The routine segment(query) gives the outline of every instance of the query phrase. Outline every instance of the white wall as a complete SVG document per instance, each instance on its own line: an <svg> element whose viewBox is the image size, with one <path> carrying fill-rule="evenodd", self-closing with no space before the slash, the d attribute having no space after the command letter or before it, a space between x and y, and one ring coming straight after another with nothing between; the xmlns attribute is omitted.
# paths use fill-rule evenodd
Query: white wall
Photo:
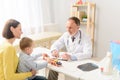
<svg viewBox="0 0 120 80"><path fill-rule="evenodd" d="M96 52L95 50L96 56L100 57L104 57L106 54L106 52L110 50L109 44L111 40L120 40L120 8L119 10L120 6L119 4L120 2L119 0L90 0L88 1L95 2L96 4L96 20L95 25L96 29L95 40L95 44ZM65 31L65 24L67 19L70 15L71 4L72 5L74 1L75 0L53 0L54 17L54 22L58 24L59 24L60 28L60 31L63 32Z"/></svg>
<svg viewBox="0 0 120 80"><path fill-rule="evenodd" d="M120 21L119 23L120 15L120 4L119 6L120 1L108 0L93 0L96 4L96 8L97 6L96 11L96 50L97 56L102 57L104 57L106 53L106 52L110 50L110 41L113 40L120 40L120 30L119 32L120 28Z"/></svg>

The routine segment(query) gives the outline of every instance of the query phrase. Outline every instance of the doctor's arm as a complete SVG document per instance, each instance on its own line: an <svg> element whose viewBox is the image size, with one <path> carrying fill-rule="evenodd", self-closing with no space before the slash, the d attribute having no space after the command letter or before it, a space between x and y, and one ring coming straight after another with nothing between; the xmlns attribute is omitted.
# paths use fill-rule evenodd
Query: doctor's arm
<svg viewBox="0 0 120 80"><path fill-rule="evenodd" d="M57 57L59 56L59 50L63 48L65 44L64 41L65 35L63 34L57 41L52 44L51 49L52 56Z"/></svg>

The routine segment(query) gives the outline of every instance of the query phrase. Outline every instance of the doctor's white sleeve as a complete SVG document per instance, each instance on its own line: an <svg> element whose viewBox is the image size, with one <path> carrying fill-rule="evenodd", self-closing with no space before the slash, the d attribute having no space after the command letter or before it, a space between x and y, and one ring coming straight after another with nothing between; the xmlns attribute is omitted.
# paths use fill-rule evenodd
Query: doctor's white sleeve
<svg viewBox="0 0 120 80"><path fill-rule="evenodd" d="M65 45L64 41L65 35L63 34L58 40L53 43L51 47L51 51L56 50L58 51L64 47Z"/></svg>

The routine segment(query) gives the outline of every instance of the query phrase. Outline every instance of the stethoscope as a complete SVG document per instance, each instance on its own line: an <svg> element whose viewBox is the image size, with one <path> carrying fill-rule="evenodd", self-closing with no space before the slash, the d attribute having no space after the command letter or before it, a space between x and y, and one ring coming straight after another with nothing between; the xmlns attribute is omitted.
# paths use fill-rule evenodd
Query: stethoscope
<svg viewBox="0 0 120 80"><path fill-rule="evenodd" d="M79 35L80 33L79 38L78 44L80 44L81 40L81 31L79 29ZM67 45L69 45L69 39L67 39Z"/></svg>

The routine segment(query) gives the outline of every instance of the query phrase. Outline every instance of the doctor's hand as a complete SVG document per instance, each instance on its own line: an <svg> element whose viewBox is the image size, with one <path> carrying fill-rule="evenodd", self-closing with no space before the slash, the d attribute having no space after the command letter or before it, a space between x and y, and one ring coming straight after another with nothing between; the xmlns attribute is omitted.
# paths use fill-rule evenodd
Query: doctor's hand
<svg viewBox="0 0 120 80"><path fill-rule="evenodd" d="M69 54L65 53L61 55L61 58L65 60L70 60L71 58L71 56Z"/></svg>
<svg viewBox="0 0 120 80"><path fill-rule="evenodd" d="M57 50L53 50L52 52L52 56L57 58L58 56L59 58L59 52Z"/></svg>

